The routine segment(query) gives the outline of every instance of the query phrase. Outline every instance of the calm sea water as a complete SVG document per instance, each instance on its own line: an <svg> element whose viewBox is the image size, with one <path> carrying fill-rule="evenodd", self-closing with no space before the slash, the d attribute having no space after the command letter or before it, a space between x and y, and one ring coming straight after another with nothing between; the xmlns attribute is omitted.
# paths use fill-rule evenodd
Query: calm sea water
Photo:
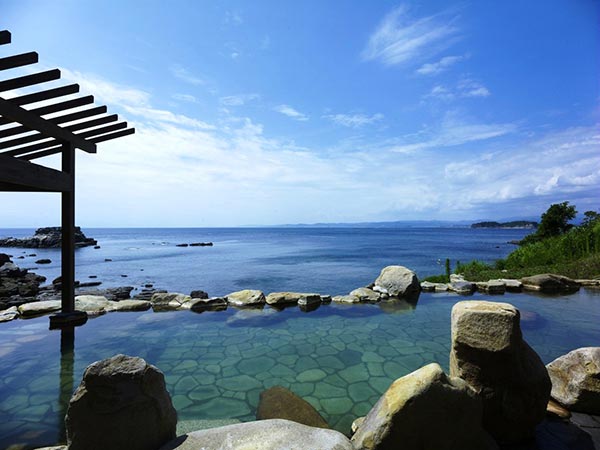
<svg viewBox="0 0 600 450"><path fill-rule="evenodd" d="M352 420L367 413L393 380L435 360L447 370L450 339L450 311L455 302L466 299L454 294L423 294L415 305L403 302L353 305L324 305L308 314L294 307L280 311L267 307L262 310L230 308L220 312L113 313L93 319L75 331L75 351L60 351L61 331L48 331L48 317L0 323L0 448L22 443L28 448L57 443L63 438L62 418L73 389L78 385L86 365L118 353L140 356L161 369L178 413L180 431L254 419L261 390L281 384L310 402L334 428L348 434ZM106 286L152 282L155 286L185 292L201 288L216 296L243 288L314 291L333 294L344 293L373 281L383 266L400 263L416 270L420 276L442 272L445 257L467 261L474 258L490 261L507 254L513 248L505 242L524 236L523 230L413 229L394 230L356 229L230 229L220 230L85 230L100 241L101 249L78 249L78 279L97 274ZM570 296L543 296L516 294L492 297L478 294L468 298L510 302L521 310L524 337L546 363L576 347L600 345L600 292L582 290ZM56 260L50 267L37 271L51 277L58 274L57 250L35 251L39 255L18 260L22 266L41 256ZM175 243L213 241L214 247L178 248ZM16 257L22 250L10 249Z"/></svg>
<svg viewBox="0 0 600 450"><path fill-rule="evenodd" d="M388 265L399 264L409 267L421 277L444 272L444 260L449 257L454 263L477 259L490 262L505 256L516 247L507 241L522 239L528 230L469 229L465 228L409 228L393 229L337 228L262 228L214 229L85 229L86 236L99 240L101 249L83 248L76 251L76 277L81 281L87 280L90 275L97 275L104 287L126 285L138 288L148 283L167 290L188 293L194 289L202 289L213 295L223 295L241 289L259 289L266 292L279 291L313 291L335 295L344 294L357 287L367 285L375 279L382 268ZM35 260L49 257L53 264L38 266L36 272L52 280L60 274L60 251L56 249L14 249L0 248L0 252L24 256L23 260L14 260L23 267L36 267ZM0 236L31 236L34 230L0 230ZM212 241L214 247L176 247L175 244ZM29 257L34 252L37 256Z"/></svg>

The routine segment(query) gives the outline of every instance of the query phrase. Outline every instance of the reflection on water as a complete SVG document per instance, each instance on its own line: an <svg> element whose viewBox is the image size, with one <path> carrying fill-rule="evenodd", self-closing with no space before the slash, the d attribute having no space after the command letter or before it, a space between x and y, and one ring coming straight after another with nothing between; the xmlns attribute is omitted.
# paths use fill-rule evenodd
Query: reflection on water
<svg viewBox="0 0 600 450"><path fill-rule="evenodd" d="M65 438L63 419L70 395L81 379L85 367L94 361L122 353L142 357L162 370L181 423L193 420L195 428L216 424L215 420L238 421L253 420L261 390L280 384L310 402L334 428L347 434L352 420L367 413L392 381L434 360L447 369L450 338L450 311L455 302L465 298L450 294L423 293L417 304L401 301L389 301L376 304L342 305L323 305L307 313L296 307L281 309L229 309L195 314L189 311L173 312L113 313L93 319L76 330L77 338L74 346L74 333L48 331L48 317L10 322L0 325L0 449L16 443L27 443L31 448L55 443ZM512 303L522 311L522 326L525 337L546 363L576 347L600 345L600 294L582 291L569 296L549 298L522 294L489 297L477 294L470 299L488 299Z"/></svg>

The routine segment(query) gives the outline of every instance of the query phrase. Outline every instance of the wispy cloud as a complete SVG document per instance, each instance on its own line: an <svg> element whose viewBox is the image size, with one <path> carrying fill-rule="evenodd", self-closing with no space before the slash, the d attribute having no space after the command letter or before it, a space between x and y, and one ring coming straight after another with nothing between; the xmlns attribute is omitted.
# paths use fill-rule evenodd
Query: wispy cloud
<svg viewBox="0 0 600 450"><path fill-rule="evenodd" d="M242 94L220 97L220 103L226 106L241 106L245 104L250 101L260 98L258 94L253 93L251 94Z"/></svg>
<svg viewBox="0 0 600 450"><path fill-rule="evenodd" d="M377 60L386 65L399 65L421 60L437 53L450 46L458 38L459 30L453 23L454 19L445 13L414 19L408 15L408 6L404 5L396 8L386 15L375 31L371 35L366 47L361 54L364 60Z"/></svg>
<svg viewBox="0 0 600 450"><path fill-rule="evenodd" d="M323 117L330 120L335 123L346 127L357 128L380 121L384 118L384 115L380 113L375 114L370 116L363 114L346 114L324 115Z"/></svg>
<svg viewBox="0 0 600 450"><path fill-rule="evenodd" d="M469 122L463 119L458 118L453 114L447 114L440 127L436 130L432 132L426 133L425 138L415 142L410 142L398 143L390 147L390 151L398 153L413 153L422 150L456 146L477 141L483 141L505 135L510 133L514 133L517 129L517 125L510 123L494 123L490 124Z"/></svg>
<svg viewBox="0 0 600 450"><path fill-rule="evenodd" d="M238 26L244 23L244 21L242 15L240 11L226 11L224 21L226 24Z"/></svg>
<svg viewBox="0 0 600 450"><path fill-rule="evenodd" d="M484 98L492 95L488 88L478 81L468 78L464 78L459 81L455 87L449 87L439 84L434 86L431 90L424 98L433 98L448 101L454 100L460 98Z"/></svg>
<svg viewBox="0 0 600 450"><path fill-rule="evenodd" d="M428 63L424 64L416 70L416 73L423 75L429 75L433 76L443 72L453 65L468 58L468 55L462 56L447 56L442 58L438 61L433 63Z"/></svg>
<svg viewBox="0 0 600 450"><path fill-rule="evenodd" d="M189 83L193 85L202 85L206 83L204 79L190 72L185 68L179 64L175 64L170 67L171 73L177 78L185 82Z"/></svg>
<svg viewBox="0 0 600 450"><path fill-rule="evenodd" d="M275 111L291 118L300 121L305 121L310 120L308 116L298 111L289 105L282 104L277 106L272 109Z"/></svg>
<svg viewBox="0 0 600 450"><path fill-rule="evenodd" d="M174 100L187 102L190 103L197 103L197 100L195 96L188 94L184 94L176 93L171 96Z"/></svg>

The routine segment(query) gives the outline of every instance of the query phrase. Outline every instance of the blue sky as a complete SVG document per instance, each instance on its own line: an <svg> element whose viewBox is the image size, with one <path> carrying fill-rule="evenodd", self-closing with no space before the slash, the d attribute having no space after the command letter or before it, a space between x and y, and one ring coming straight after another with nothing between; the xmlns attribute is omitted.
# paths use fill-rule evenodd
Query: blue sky
<svg viewBox="0 0 600 450"><path fill-rule="evenodd" d="M225 226L294 223L446 219L451 220L538 216L552 203L569 200L581 211L600 208L600 55L599 2L590 0L425 2L275 1L57 1L0 0L0 26L13 32L13 45L0 47L0 56L34 50L40 52L40 68L61 67L63 83L73 81L137 127L136 135L99 145L98 155L78 154L77 223L86 226ZM0 194L2 227L50 225L59 222L59 195L49 194ZM23 73L17 68L2 75Z"/></svg>

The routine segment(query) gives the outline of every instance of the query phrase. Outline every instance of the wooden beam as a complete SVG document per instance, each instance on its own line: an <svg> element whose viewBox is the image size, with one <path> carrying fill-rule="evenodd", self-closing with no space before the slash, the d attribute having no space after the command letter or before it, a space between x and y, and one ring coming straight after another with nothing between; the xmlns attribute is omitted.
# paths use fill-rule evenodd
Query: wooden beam
<svg viewBox="0 0 600 450"><path fill-rule="evenodd" d="M34 113L39 116L42 116L53 113L83 106L94 102L94 97L90 95L74 99L56 103L49 105L28 110L29 112ZM6 118L0 118L0 125L5 125L11 123L12 121Z"/></svg>
<svg viewBox="0 0 600 450"><path fill-rule="evenodd" d="M39 57L37 52L30 52L26 53L2 58L0 58L0 70L5 70L23 66L37 63Z"/></svg>
<svg viewBox="0 0 600 450"><path fill-rule="evenodd" d="M57 192L53 190L46 190L44 189L31 187L20 185L9 183L0 182L0 192Z"/></svg>
<svg viewBox="0 0 600 450"><path fill-rule="evenodd" d="M63 115L45 120L53 124L58 124L70 122L97 115L102 114L107 112L107 106L100 106L69 114ZM21 126L14 127L0 130L0 138L2 138L17 135L31 131L31 127Z"/></svg>
<svg viewBox="0 0 600 450"><path fill-rule="evenodd" d="M51 146L55 147L55 146L59 145L63 145L55 139L50 140L46 141L21 147L15 149L2 152L1 155L12 156L12 157L17 156L36 151L45 149Z"/></svg>
<svg viewBox="0 0 600 450"><path fill-rule="evenodd" d="M22 124L28 128L36 130L46 135L63 141L72 143L76 147L90 153L96 153L96 145L78 137L73 133L58 126L50 120L46 120L33 113L13 104L6 100L0 97L0 115L6 117Z"/></svg>
<svg viewBox="0 0 600 450"><path fill-rule="evenodd" d="M98 143L122 137L129 135L131 135L135 133L135 129L133 128L123 130L107 134L97 137L89 139L89 141L94 143Z"/></svg>
<svg viewBox="0 0 600 450"><path fill-rule="evenodd" d="M62 152L62 146L58 140L54 140L43 143L49 147L41 147L42 143L38 144L41 151L37 151L31 154L31 149L24 155L19 157L19 159L30 161L31 160L56 154ZM87 131L76 135L86 138L101 135L113 131L128 127L126 122L121 122L116 124Z"/></svg>
<svg viewBox="0 0 600 450"><path fill-rule="evenodd" d="M8 44L11 43L11 33L7 30L3 30L1 31L0 32L0 45Z"/></svg>
<svg viewBox="0 0 600 450"><path fill-rule="evenodd" d="M0 183L5 183L41 191L62 192L73 188L70 176L60 171L11 157L0 154Z"/></svg>
<svg viewBox="0 0 600 450"><path fill-rule="evenodd" d="M56 80L60 78L60 71L57 69L47 71L15 78L3 81L0 82L0 92L8 91L46 82Z"/></svg>
<svg viewBox="0 0 600 450"><path fill-rule="evenodd" d="M80 89L80 85L76 84L69 85L51 89L11 98L7 100L17 105L23 105L37 102L72 94L78 93Z"/></svg>

